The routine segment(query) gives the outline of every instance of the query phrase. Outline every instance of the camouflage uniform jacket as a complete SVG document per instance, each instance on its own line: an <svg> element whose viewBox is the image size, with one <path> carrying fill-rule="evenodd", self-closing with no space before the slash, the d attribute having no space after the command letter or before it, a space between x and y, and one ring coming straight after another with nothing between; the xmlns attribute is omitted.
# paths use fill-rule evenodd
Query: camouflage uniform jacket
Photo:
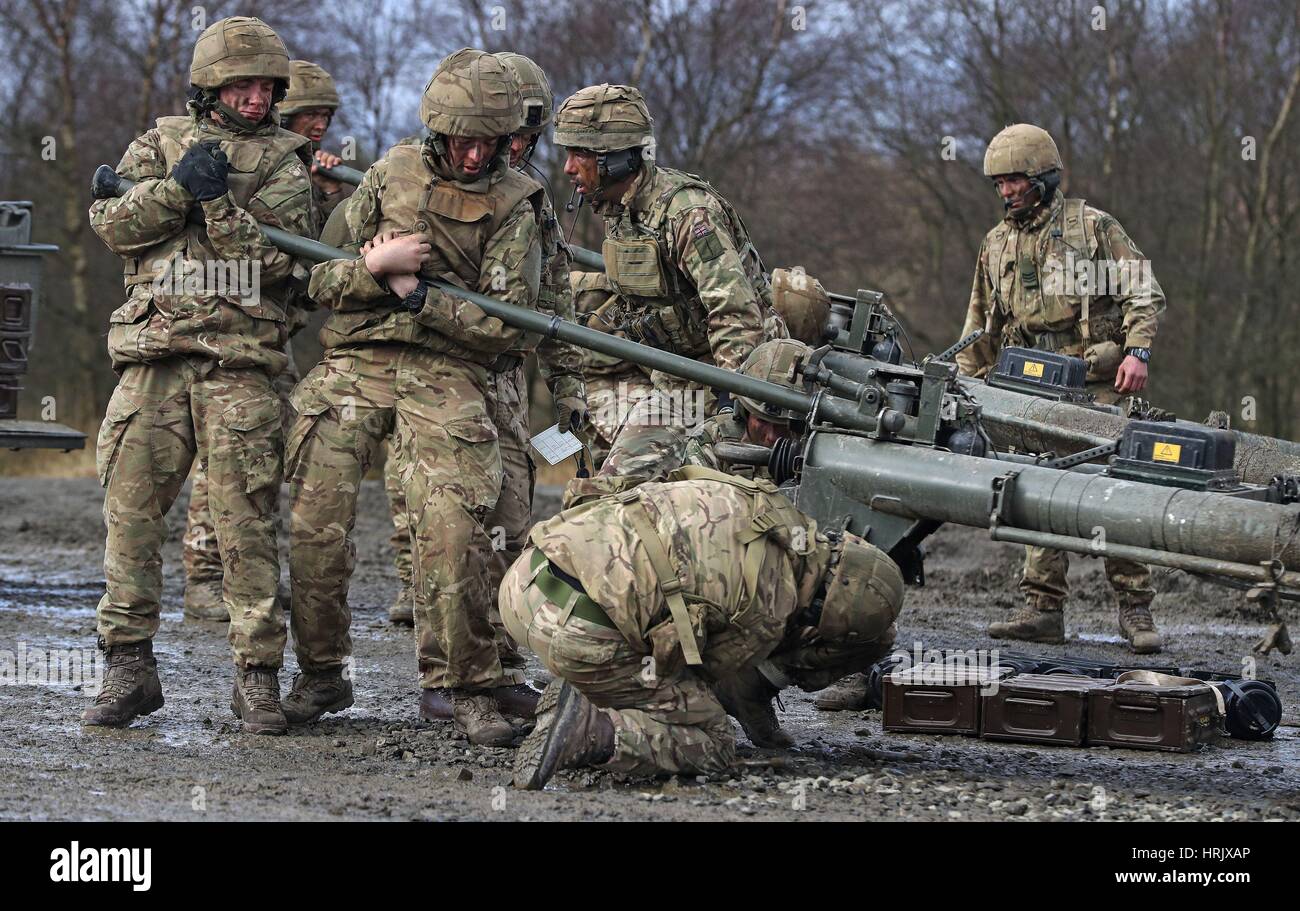
<svg viewBox="0 0 1300 911"><path fill-rule="evenodd" d="M353 254L377 234L390 230L427 235L434 250L422 273L527 309L536 309L540 279L539 217L543 188L510 168L505 158L498 156L487 174L474 182L457 181L426 145L398 144L368 169L358 189L331 218L322 239ZM485 314L476 305L431 288L418 312L409 312L359 259L335 259L313 268L308 296L331 311L319 336L325 349L380 343L407 343L490 366L518 344L522 333Z"/></svg>
<svg viewBox="0 0 1300 911"><path fill-rule="evenodd" d="M723 465L716 455L716 444L723 442L744 442L747 430L746 422L731 410L723 410L692 430L687 440L685 464L697 466L747 477L769 478L766 467Z"/></svg>
<svg viewBox="0 0 1300 911"><path fill-rule="evenodd" d="M647 163L621 201L600 203L595 210L605 218L606 238L602 251L611 285L627 304L628 330L633 339L691 357L710 357L718 367L736 370L751 350L764 340L764 324L772 315L770 287L747 232L737 213L711 186L697 176Z"/></svg>
<svg viewBox="0 0 1300 911"><path fill-rule="evenodd" d="M620 337L626 337L626 333L615 325L606 321L609 310L602 310L608 303L612 307L618 300L605 273L573 271L569 275L570 284L577 321L587 327ZM596 377L617 377L636 373L648 382L650 375L648 371L636 364L586 348L579 348L583 375L588 381Z"/></svg>
<svg viewBox="0 0 1300 911"><path fill-rule="evenodd" d="M569 280L571 264L568 249L563 240L550 198L544 194L540 220L540 239L542 255L542 270L537 310L549 316L557 316L571 322L575 320L574 299ZM581 349L555 338L543 339L531 334L525 334L512 353L523 356L535 347L540 371L553 398L585 397Z"/></svg>
<svg viewBox="0 0 1300 911"><path fill-rule="evenodd" d="M269 224L311 238L318 230L307 166L307 139L269 124L250 132L234 132L192 109L189 116L165 117L130 145L116 171L137 183L124 197L96 201L89 212L92 228L111 250L124 258L128 301L110 316L109 348L115 368L181 354L208 357L227 367L263 366L276 375L285 368L286 312L291 296L289 278L307 274L294 258L264 240L258 224ZM206 140L218 140L229 161L229 193L201 204L169 175L191 145ZM186 221L193 208L199 207L205 219L198 225Z"/></svg>
<svg viewBox="0 0 1300 911"><path fill-rule="evenodd" d="M687 467L669 476L668 483L645 483L623 493L584 502L533 528L531 540L554 565L580 580L590 598L603 607L633 648L654 655L661 674L683 659L677 634L641 531L651 527L661 543L683 595L703 661L702 671L715 679L768 655L785 639L799 608L812 602L831 556L825 536L816 533L816 523L795 509L772 485ZM761 561L749 558L751 547L760 548Z"/></svg>
<svg viewBox="0 0 1300 911"><path fill-rule="evenodd" d="M1058 193L1049 207L1041 207L1022 223L1009 216L986 235L979 254L963 335L982 328L987 334L956 357L963 374L981 377L995 364L1000 347L1014 345L1083 356L1095 361L1089 381L1113 380L1125 347L1151 347L1156 335L1158 316L1165 308L1165 297L1144 256L1114 217L1077 199L1065 199Z"/></svg>

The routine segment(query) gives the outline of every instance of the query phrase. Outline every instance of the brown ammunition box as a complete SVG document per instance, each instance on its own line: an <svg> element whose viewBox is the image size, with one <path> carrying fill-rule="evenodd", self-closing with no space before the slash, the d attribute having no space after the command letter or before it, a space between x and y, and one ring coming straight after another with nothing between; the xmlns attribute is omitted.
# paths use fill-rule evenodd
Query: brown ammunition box
<svg viewBox="0 0 1300 911"><path fill-rule="evenodd" d="M1217 737L1223 722L1215 693L1205 686L1157 686L1125 683L1090 692L1089 718L1087 738L1088 744L1184 752L1196 751Z"/></svg>
<svg viewBox="0 0 1300 911"><path fill-rule="evenodd" d="M997 692L983 696L981 735L983 739L1082 745L1087 731L1088 692L1112 685L1112 681L1083 676L1022 674L1001 682Z"/></svg>
<svg viewBox="0 0 1300 911"><path fill-rule="evenodd" d="M1011 673L1009 668L991 668L957 665L920 664L890 673L883 681L883 729L889 731L976 735L980 731L981 689Z"/></svg>

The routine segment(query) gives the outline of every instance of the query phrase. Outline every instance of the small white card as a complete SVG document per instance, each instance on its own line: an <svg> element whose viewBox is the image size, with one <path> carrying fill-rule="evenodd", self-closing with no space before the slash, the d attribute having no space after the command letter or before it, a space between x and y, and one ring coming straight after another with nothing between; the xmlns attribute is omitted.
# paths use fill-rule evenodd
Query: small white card
<svg viewBox="0 0 1300 911"><path fill-rule="evenodd" d="M583 447L582 442L572 433L567 431L561 432L556 424L533 436L530 441L531 446L551 465L555 465L581 451Z"/></svg>

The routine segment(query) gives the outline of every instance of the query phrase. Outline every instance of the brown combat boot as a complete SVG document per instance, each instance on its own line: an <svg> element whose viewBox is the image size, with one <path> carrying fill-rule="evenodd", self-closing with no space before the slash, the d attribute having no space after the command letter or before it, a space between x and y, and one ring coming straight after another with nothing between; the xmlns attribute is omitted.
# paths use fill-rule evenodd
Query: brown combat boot
<svg viewBox="0 0 1300 911"><path fill-rule="evenodd" d="M102 638L99 645L104 649L108 664L101 686L93 704L84 710L81 721L84 726L122 727L128 725L134 718L152 713L163 707L164 701L151 640L113 646L104 648Z"/></svg>
<svg viewBox="0 0 1300 911"><path fill-rule="evenodd" d="M214 579L187 579L183 602L183 616L187 620L229 623L229 612L222 595L222 579L218 577Z"/></svg>
<svg viewBox="0 0 1300 911"><path fill-rule="evenodd" d="M280 703L280 689L277 669L252 666L237 670L232 693L231 711L243 721L243 728L247 733L276 735L287 732L288 724Z"/></svg>
<svg viewBox="0 0 1300 911"><path fill-rule="evenodd" d="M855 673L820 691L814 699L814 706L823 711L846 711L863 710L869 707L870 694L867 675L863 673Z"/></svg>
<svg viewBox="0 0 1300 911"><path fill-rule="evenodd" d="M598 710L575 688L559 677L550 683L539 701L537 725L523 742L517 752L513 770L513 785L520 789L541 789L559 769L598 765L612 759L615 749L615 731L612 723L606 715Z"/></svg>
<svg viewBox="0 0 1300 911"><path fill-rule="evenodd" d="M354 704L352 684L339 669L332 672L315 673L301 672L294 676L291 691L282 702L282 710L288 724L300 724L316 722L325 714L343 711Z"/></svg>
<svg viewBox="0 0 1300 911"><path fill-rule="evenodd" d="M1128 643L1130 650L1137 654L1149 654L1161 652L1163 643L1162 638L1156 629L1150 609L1149 603L1121 600L1119 608L1119 624L1121 633Z"/></svg>
<svg viewBox="0 0 1300 911"><path fill-rule="evenodd" d="M522 718L534 718L536 714L536 709L541 693L526 683L495 687L492 691L498 707L502 714Z"/></svg>
<svg viewBox="0 0 1300 911"><path fill-rule="evenodd" d="M397 625L414 626L414 590L410 584L404 584L388 612L388 618L390 622Z"/></svg>
<svg viewBox="0 0 1300 911"><path fill-rule="evenodd" d="M1022 606L1009 620L991 623L987 630L989 637L997 639L1009 639L1054 644L1061 644L1065 642L1063 615L1061 607L1045 601L1031 602Z"/></svg>
<svg viewBox="0 0 1300 911"><path fill-rule="evenodd" d="M444 721L453 719L453 707L451 699L450 690L444 688L422 689L419 710L420 718L431 721Z"/></svg>
<svg viewBox="0 0 1300 911"><path fill-rule="evenodd" d="M513 728L500 712L491 692L483 690L453 689L448 692L451 698L455 730L465 734L471 743L484 746L507 746L514 738Z"/></svg>
<svg viewBox="0 0 1300 911"><path fill-rule="evenodd" d="M794 744L794 739L780 727L773 704L773 699L779 692L755 668L748 668L712 685L713 691L728 714L739 722L746 735L755 746L765 748L788 748Z"/></svg>

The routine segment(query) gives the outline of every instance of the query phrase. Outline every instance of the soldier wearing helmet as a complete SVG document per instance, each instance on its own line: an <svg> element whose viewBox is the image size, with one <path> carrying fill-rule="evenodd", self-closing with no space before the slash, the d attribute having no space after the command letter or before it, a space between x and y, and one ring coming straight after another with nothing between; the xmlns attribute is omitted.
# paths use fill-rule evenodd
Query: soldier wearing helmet
<svg viewBox="0 0 1300 911"><path fill-rule="evenodd" d="M290 61L290 83L288 91L278 105L282 125L291 132L307 138L315 157L310 170L314 196L320 218L325 218L346 195L343 184L322 177L317 172L320 167L332 167L342 163L341 158L320 149L319 145L339 105L339 98L332 77L318 65L302 60ZM224 623L230 618L222 597L223 573L208 497L208 475L200 463L193 472L182 554L186 577L182 611L186 618ZM315 305L301 294L296 294L286 308L289 336L285 341L286 369L273 380L280 399L286 435L289 430L293 414L290 395L301 378L292 350L292 338L307 322L306 311Z"/></svg>
<svg viewBox="0 0 1300 911"><path fill-rule="evenodd" d="M744 396L733 396L733 409L724 409L691 432L687 442L685 463L719 470L744 471L738 466L724 465L717 456L716 447L719 442L740 442L772 447L778 440L796 435L803 416ZM741 366L740 372L746 376L798 390L802 388L802 377L798 371L812 353L807 345L793 339L775 339L764 342L754 349ZM766 468L759 468L759 475L766 475Z"/></svg>
<svg viewBox="0 0 1300 911"><path fill-rule="evenodd" d="M286 368L286 312L297 262L263 239L258 226L264 222L311 238L316 235L305 138L279 128L272 110L289 83L289 59L284 44L269 26L255 18L233 17L211 24L197 39L191 69L192 86L187 116L164 117L131 144L116 170L137 184L123 197L96 201L89 212L92 228L111 250L123 258L127 300L109 318L108 349L119 378L100 432L97 462L106 493L105 593L98 607L98 631L109 662L103 688L83 716L83 724L120 726L162 707L164 699L151 644L159 626L165 518L196 458L206 470L214 523L210 531L225 574L218 613L228 618L236 672L232 706L249 732L282 734L287 724L280 706L278 675L285 643L285 625L277 597L279 562L274 524L281 476L281 408L272 380Z"/></svg>
<svg viewBox="0 0 1300 911"><path fill-rule="evenodd" d="M290 88L279 106L283 126L290 131L306 136L311 142L314 156L311 172L317 200L322 216L327 218L338 204L350 194L351 188L347 185L319 174L320 169L337 167L343 163L341 156L322 150L321 144L341 103L334 81L328 72L315 63L303 60L293 60L291 64Z"/></svg>
<svg viewBox="0 0 1300 911"><path fill-rule="evenodd" d="M494 412L502 403L492 397L497 374L518 371L521 333L429 284L431 277L447 280L519 307L537 308L542 260L538 229L543 190L509 165L510 137L524 120L520 92L513 75L493 55L464 48L441 61L424 91L420 113L429 133L420 143L399 143L369 168L354 195L333 214L325 236L358 257L319 264L313 271L308 295L331 312L320 334L326 355L294 391L296 418L285 455L292 511L291 570L295 650L302 670L284 704L290 723L309 722L353 704L350 676L342 671L351 654L347 589L354 562L353 528L359 483L390 434L411 532L422 715L437 718L439 704L449 701L455 727L476 744L505 745L514 733L501 708L526 714L536 700L516 691L523 674L503 670L484 592L494 537L485 520L502 492L503 472Z"/></svg>
<svg viewBox="0 0 1300 911"><path fill-rule="evenodd" d="M603 250L606 274L622 306L610 310L607 318L634 340L736 370L750 351L767 337L785 337L784 327L772 309L770 288L746 229L735 209L701 178L655 164L653 123L640 91L630 86L602 84L582 89L564 102L555 115L555 142L566 150L565 172L604 219L606 234ZM657 373L653 377L655 391L632 409L600 471L601 475L660 478L683 462L686 432L709 417L717 405L708 388Z"/></svg>
<svg viewBox="0 0 1300 911"><path fill-rule="evenodd" d="M735 758L734 733L718 689L725 681L758 676L814 691L848 671L868 667L891 649L904 590L900 571L886 554L854 535L826 534L765 481L741 478L688 466L670 474L665 482L650 482L569 509L532 530L531 546L513 566L501 588L501 613L508 631L555 675L537 706L537 725L516 754L514 786L539 789L559 769L591 765L629 775L712 774L725 770Z"/></svg>
<svg viewBox="0 0 1300 911"><path fill-rule="evenodd" d="M1059 191L1062 163L1055 143L1046 131L1026 123L1002 129L991 141L984 159L984 174L993 181L1007 212L1002 222L987 234L980 251L963 334L982 328L988 334L956 357L964 374L983 377L996 362L1000 347L1014 345L1081 356L1089 362L1089 388L1102 403L1114 403L1121 395L1140 392L1147 382L1147 364L1166 299L1144 256L1114 217L1078 199L1064 199ZM1008 621L991 625L993 637L1057 643L1065 641L1062 608L1068 593L1066 556L1063 552L1030 547L1020 585L1027 605ZM1158 652L1162 644L1148 608L1153 596L1148 569L1132 561L1106 558L1106 571L1119 603L1119 627L1132 650L1139 653Z"/></svg>

